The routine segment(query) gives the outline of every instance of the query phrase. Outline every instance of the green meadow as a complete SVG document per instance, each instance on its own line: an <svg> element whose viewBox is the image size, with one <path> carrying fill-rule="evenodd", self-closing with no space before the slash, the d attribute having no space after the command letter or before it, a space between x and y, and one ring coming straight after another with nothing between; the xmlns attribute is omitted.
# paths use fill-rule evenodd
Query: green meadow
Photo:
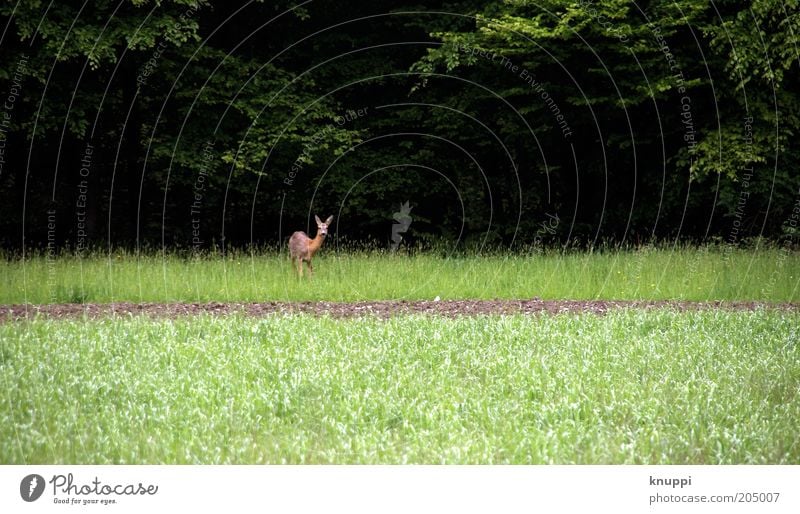
<svg viewBox="0 0 800 514"><path fill-rule="evenodd" d="M344 320L300 315L277 315L259 319L236 316L198 316L170 320L133 317L92 320L33 320L0 324L0 462L4 464L201 463L481 463L800 464L800 315L767 309L748 312L713 310L680 313L664 310L617 310L604 315L481 316L450 319L433 316L402 316L383 321L369 316Z"/></svg>
<svg viewBox="0 0 800 514"><path fill-rule="evenodd" d="M538 297L544 299L737 300L784 302L797 301L800 282L800 254L780 248L737 249L722 247L668 247L586 252L565 252L461 254L434 253L344 252L332 245L323 249L314 260L315 273L312 279L298 279L286 254L275 252L250 253L238 251L224 256L182 257L176 254L92 253L82 257L67 254L49 258L41 254L27 259L7 258L0 262L0 304L25 303L139 302L276 301L347 301L393 299L521 299Z"/></svg>

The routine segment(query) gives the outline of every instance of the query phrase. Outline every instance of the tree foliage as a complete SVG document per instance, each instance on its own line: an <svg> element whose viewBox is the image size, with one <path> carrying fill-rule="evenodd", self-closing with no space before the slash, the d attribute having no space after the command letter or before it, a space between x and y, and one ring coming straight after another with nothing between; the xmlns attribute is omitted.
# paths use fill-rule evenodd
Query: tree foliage
<svg viewBox="0 0 800 514"><path fill-rule="evenodd" d="M654 1L602 0L527 0L414 3L405 1L336 3L253 2L236 6L207 0L127 1L117 2L21 2L0 6L8 28L1 43L0 84L15 104L7 113L0 187L4 246L85 245L193 247L280 243L293 229L306 228L314 213L336 214L339 240L373 240L389 246L393 215L405 201L414 207L406 242L444 239L453 244L586 243L674 238L738 240L754 236L780 237L787 234L798 197L798 151L794 142L799 124L800 11L797 0Z"/></svg>

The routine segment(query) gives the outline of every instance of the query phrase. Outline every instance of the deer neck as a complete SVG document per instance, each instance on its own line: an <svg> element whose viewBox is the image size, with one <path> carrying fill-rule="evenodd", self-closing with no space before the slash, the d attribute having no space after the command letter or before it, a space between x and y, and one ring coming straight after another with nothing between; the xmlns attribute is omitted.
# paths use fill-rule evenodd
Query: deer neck
<svg viewBox="0 0 800 514"><path fill-rule="evenodd" d="M310 255L314 255L319 249L322 245L324 241L324 237L318 229L316 236L309 242L308 247L308 251Z"/></svg>

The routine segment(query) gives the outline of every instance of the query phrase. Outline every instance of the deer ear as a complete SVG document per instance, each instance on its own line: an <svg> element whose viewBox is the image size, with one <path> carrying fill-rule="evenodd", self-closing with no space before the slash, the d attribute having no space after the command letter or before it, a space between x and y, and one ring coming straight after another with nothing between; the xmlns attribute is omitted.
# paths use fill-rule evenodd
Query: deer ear
<svg viewBox="0 0 800 514"><path fill-rule="evenodd" d="M326 225L330 225L334 218L334 216L332 215L328 217L325 222Z"/></svg>
<svg viewBox="0 0 800 514"><path fill-rule="evenodd" d="M318 225L321 225L322 223L322 222L318 216L316 214L315 216L315 220Z"/></svg>

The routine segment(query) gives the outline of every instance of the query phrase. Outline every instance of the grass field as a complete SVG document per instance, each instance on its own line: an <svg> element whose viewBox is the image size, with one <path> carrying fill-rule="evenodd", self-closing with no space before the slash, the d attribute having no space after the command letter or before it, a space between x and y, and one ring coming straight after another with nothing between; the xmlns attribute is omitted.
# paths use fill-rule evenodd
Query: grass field
<svg viewBox="0 0 800 514"><path fill-rule="evenodd" d="M800 463L800 314L770 310L743 312L712 310L679 313L663 309L650 311L618 310L608 314L470 317L401 316L384 321L369 317L342 320L295 315L277 315L259 319L233 316L156 320L140 317L93 320L35 320L0 324L0 463L632 463Z"/></svg>
<svg viewBox="0 0 800 514"><path fill-rule="evenodd" d="M316 273L312 281L296 279L286 255L275 253L258 254L234 253L226 257L184 258L174 255L91 254L81 258L67 255L52 259L42 256L24 260L6 259L0 262L0 304L27 303L131 302L284 301L320 300L341 301L395 299L517 299L539 297L543 299L746 300L774 302L797 301L800 284L800 254L779 248L737 249L722 247L644 249L640 251L608 251L589 253L546 252L542 254L461 256L442 257L430 254L410 255L372 252L339 253L334 246L324 248L315 261Z"/></svg>

